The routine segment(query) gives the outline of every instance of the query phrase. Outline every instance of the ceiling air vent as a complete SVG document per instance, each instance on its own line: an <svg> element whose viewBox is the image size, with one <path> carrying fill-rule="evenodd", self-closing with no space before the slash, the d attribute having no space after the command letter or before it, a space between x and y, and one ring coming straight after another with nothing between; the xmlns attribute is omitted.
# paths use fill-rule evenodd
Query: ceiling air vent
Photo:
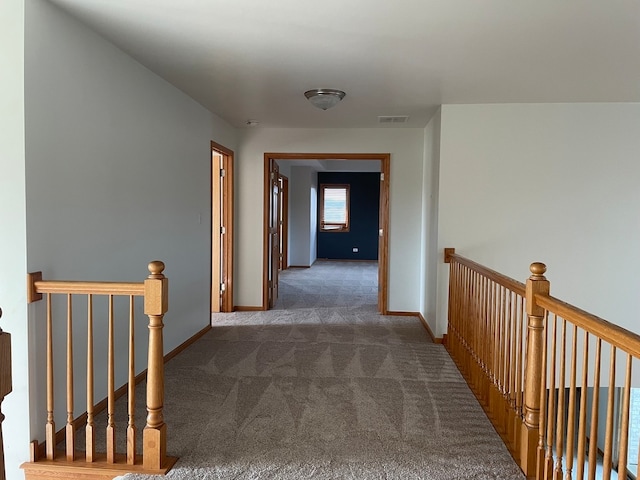
<svg viewBox="0 0 640 480"><path fill-rule="evenodd" d="M409 116L378 116L379 123L384 124L396 124L405 123L409 120Z"/></svg>

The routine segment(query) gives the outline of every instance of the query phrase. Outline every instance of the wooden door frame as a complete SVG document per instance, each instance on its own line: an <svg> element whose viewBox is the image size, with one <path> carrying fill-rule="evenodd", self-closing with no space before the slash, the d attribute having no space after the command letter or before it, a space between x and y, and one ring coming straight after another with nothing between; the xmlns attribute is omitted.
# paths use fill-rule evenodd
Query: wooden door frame
<svg viewBox="0 0 640 480"><path fill-rule="evenodd" d="M263 238L263 285L262 310L268 310L268 287L269 245L268 238L270 182L269 167L270 161L285 160L380 160L382 179L380 189L380 202L379 227L381 231L379 238L378 273L378 311L382 314L388 314L389 231L390 210L389 202L390 153L264 153Z"/></svg>
<svg viewBox="0 0 640 480"><path fill-rule="evenodd" d="M233 294L234 240L234 152L227 148L211 140L211 153L216 152L223 156L223 168L225 171L225 180L222 193L223 199L223 218L225 219L224 252L223 264L224 276L222 280L225 284L225 290L222 294L220 312L234 312ZM212 279L212 272L214 263L213 240L213 222L211 225L211 260L210 264L211 268L210 279ZM214 296L214 285L211 285L210 292L211 297L209 305L213 306ZM211 186L211 211L213 216L214 201L213 196L213 183ZM214 173L212 167L211 178L211 182L214 182Z"/></svg>

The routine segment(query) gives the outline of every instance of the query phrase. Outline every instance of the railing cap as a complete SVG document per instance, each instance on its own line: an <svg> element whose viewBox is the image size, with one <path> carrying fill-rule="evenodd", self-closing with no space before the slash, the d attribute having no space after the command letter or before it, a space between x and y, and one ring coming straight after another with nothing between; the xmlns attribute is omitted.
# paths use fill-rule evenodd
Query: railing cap
<svg viewBox="0 0 640 480"><path fill-rule="evenodd" d="M157 261L153 261L148 264L148 269L150 273L149 278L161 278L163 277L162 272L163 272L165 268L165 264L161 261L155 260Z"/></svg>
<svg viewBox="0 0 640 480"><path fill-rule="evenodd" d="M545 264L540 262L535 262L530 265L530 271L532 274L531 279L534 280L543 279L545 274L547 270L547 268Z"/></svg>

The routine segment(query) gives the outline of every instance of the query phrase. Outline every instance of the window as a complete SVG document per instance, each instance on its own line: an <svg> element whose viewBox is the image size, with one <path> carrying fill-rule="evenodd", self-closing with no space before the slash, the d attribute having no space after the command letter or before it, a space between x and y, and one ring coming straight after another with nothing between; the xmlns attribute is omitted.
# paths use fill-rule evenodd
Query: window
<svg viewBox="0 0 640 480"><path fill-rule="evenodd" d="M320 187L320 230L326 232L349 232L349 185L323 184Z"/></svg>

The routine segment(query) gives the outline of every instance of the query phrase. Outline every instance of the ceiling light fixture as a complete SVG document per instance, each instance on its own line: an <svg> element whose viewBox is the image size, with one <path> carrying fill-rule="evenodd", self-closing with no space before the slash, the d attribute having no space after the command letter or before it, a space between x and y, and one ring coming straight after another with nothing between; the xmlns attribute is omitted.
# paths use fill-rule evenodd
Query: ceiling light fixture
<svg viewBox="0 0 640 480"><path fill-rule="evenodd" d="M313 89L305 92L304 95L314 106L323 110L326 110L338 104L346 95L344 91L333 89Z"/></svg>

